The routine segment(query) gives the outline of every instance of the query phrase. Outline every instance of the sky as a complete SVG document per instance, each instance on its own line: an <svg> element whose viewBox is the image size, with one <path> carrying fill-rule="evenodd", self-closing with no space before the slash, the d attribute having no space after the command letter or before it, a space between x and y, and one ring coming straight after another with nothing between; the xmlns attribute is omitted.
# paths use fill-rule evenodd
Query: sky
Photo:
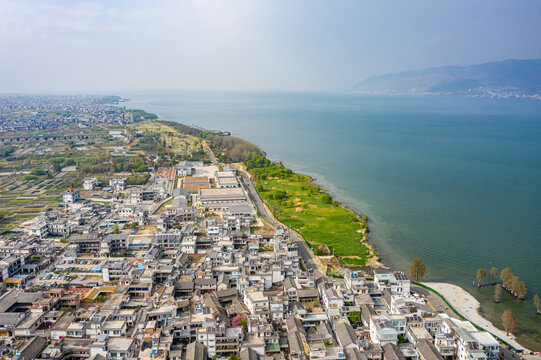
<svg viewBox="0 0 541 360"><path fill-rule="evenodd" d="M166 89L289 91L350 91L353 85L366 77L407 70L449 65L467 65L511 58L522 59L541 58L541 1L461 0L328 0L207 0L191 1L150 0L102 1L52 0L0 0L0 92L74 92Z"/></svg>

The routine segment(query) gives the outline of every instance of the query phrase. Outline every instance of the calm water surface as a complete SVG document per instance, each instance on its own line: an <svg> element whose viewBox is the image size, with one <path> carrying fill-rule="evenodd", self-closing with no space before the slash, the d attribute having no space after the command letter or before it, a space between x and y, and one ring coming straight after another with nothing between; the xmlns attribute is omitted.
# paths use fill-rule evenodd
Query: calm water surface
<svg viewBox="0 0 541 360"><path fill-rule="evenodd" d="M427 264L429 279L448 281L463 286L481 301L483 313L499 327L503 309L511 308L517 316L519 340L532 349L541 350L541 317L535 314L532 298L535 293L541 294L541 101L452 98L448 97L415 97L278 93L141 92L120 94L132 100L127 106L157 113L163 119L198 125L208 129L227 130L260 146L270 158L283 160L288 167L313 176L339 200L372 219L371 236L385 263L406 271L413 257L418 256ZM476 268L509 266L529 286L528 298L522 302L504 295L504 302L498 305L491 303L493 288L478 289L472 286Z"/></svg>

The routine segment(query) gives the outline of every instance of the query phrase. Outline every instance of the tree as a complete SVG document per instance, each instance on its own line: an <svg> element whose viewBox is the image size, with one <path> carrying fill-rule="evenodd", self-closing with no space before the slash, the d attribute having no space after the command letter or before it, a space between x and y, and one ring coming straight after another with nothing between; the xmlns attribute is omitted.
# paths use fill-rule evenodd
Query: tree
<svg viewBox="0 0 541 360"><path fill-rule="evenodd" d="M486 273L484 268L479 268L477 271L476 275L478 283L478 287L481 287L482 283L484 282Z"/></svg>
<svg viewBox="0 0 541 360"><path fill-rule="evenodd" d="M502 324L506 332L506 335L510 335L509 334L513 329L516 322L515 316L514 315L511 310L505 310L503 314L502 315Z"/></svg>
<svg viewBox="0 0 541 360"><path fill-rule="evenodd" d="M107 300L107 296L103 295L99 295L95 297L93 301L96 303L103 303Z"/></svg>
<svg viewBox="0 0 541 360"><path fill-rule="evenodd" d="M399 334L397 337L399 345L400 344L408 343L409 342L406 337L403 337L405 336Z"/></svg>
<svg viewBox="0 0 541 360"><path fill-rule="evenodd" d="M510 283L510 288L512 293L516 296L518 296L518 290L520 285L520 281L518 277L513 275L511 278Z"/></svg>
<svg viewBox="0 0 541 360"><path fill-rule="evenodd" d="M276 200L280 200L285 198L286 196L286 192L282 190L274 190L271 195L272 199Z"/></svg>
<svg viewBox="0 0 541 360"><path fill-rule="evenodd" d="M526 297L527 289L526 284L524 281L520 281L517 287L516 294L517 292L516 296L520 299L524 299Z"/></svg>
<svg viewBox="0 0 541 360"><path fill-rule="evenodd" d="M360 324L362 320L361 313L360 311L353 311L348 313L348 317L351 323L356 325Z"/></svg>
<svg viewBox="0 0 541 360"><path fill-rule="evenodd" d="M330 255L330 250L326 244L324 243L319 245L317 251L318 249L318 255L326 256Z"/></svg>
<svg viewBox="0 0 541 360"><path fill-rule="evenodd" d="M495 283L498 281L499 273L498 268L494 267L491 267L490 271L490 275L492 279L492 282Z"/></svg>
<svg viewBox="0 0 541 360"><path fill-rule="evenodd" d="M502 281L503 287L507 289L509 288L509 283L510 279L513 275L510 269L509 268L505 268L501 271L500 276L500 277Z"/></svg>
<svg viewBox="0 0 541 360"><path fill-rule="evenodd" d="M501 284L496 284L496 285L494 293L494 302L499 303L501 299L501 295L502 289Z"/></svg>
<svg viewBox="0 0 541 360"><path fill-rule="evenodd" d="M30 172L31 175L37 176L41 176L45 174L45 171L43 169L39 168L33 168Z"/></svg>
<svg viewBox="0 0 541 360"><path fill-rule="evenodd" d="M535 294L533 301L534 301L534 305L536 306L537 313L540 314L541 314L541 300L538 294Z"/></svg>
<svg viewBox="0 0 541 360"><path fill-rule="evenodd" d="M244 320L246 320L246 316L244 315L238 315L232 318L231 324L233 327L237 327L241 326L241 322Z"/></svg>
<svg viewBox="0 0 541 360"><path fill-rule="evenodd" d="M235 354L230 354L229 356L229 360L240 360L238 356Z"/></svg>
<svg viewBox="0 0 541 360"><path fill-rule="evenodd" d="M425 276L426 272L426 265L418 258L414 258L414 259L410 268L409 269L409 275L411 279L415 281L419 281Z"/></svg>
<svg viewBox="0 0 541 360"><path fill-rule="evenodd" d="M120 232L118 225L115 225L114 230L113 228L113 233L115 234L119 234Z"/></svg>

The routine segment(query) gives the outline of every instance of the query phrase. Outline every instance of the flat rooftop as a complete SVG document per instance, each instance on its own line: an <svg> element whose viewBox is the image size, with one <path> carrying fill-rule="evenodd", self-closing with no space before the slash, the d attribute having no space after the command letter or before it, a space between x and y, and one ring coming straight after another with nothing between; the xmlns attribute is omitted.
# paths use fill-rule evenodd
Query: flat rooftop
<svg viewBox="0 0 541 360"><path fill-rule="evenodd" d="M184 183L183 186L184 189L191 191L195 191L201 189L210 189L210 184L206 183L202 184L203 183L193 184L188 184Z"/></svg>
<svg viewBox="0 0 541 360"><path fill-rule="evenodd" d="M204 176L188 176L184 178L184 184L190 184L205 183L209 183L209 178Z"/></svg>
<svg viewBox="0 0 541 360"><path fill-rule="evenodd" d="M239 183L235 177L226 177L224 178L220 177L217 179L217 183L221 185L235 185Z"/></svg>
<svg viewBox="0 0 541 360"><path fill-rule="evenodd" d="M242 188L218 188L214 189L200 189L200 197L201 201L210 200L218 200L241 199L246 199L246 195Z"/></svg>

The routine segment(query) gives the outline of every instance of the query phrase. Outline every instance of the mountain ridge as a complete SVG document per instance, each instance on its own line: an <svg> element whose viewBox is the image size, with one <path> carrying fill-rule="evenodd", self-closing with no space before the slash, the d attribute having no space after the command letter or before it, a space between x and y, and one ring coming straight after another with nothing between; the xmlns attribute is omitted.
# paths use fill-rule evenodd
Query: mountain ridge
<svg viewBox="0 0 541 360"><path fill-rule="evenodd" d="M526 60L506 59L508 60L463 66L446 66L415 70L411 70L383 75L372 76L356 84L353 88L353 92L366 93L395 94L433 94L500 97L533 97L541 99L541 59L530 59Z"/></svg>

